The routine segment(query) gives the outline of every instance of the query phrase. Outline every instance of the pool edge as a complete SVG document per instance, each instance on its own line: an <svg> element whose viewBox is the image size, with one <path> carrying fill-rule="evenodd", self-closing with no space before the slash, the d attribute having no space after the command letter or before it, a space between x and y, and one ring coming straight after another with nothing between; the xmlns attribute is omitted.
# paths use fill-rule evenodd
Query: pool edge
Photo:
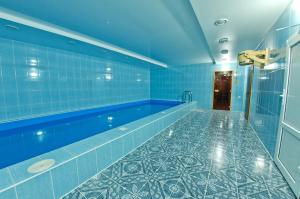
<svg viewBox="0 0 300 199"><path fill-rule="evenodd" d="M196 102L186 104L181 104L171 108L126 124L122 126L128 126L130 130L124 133L124 131L120 131L118 127L95 136L93 136L81 141L86 145L91 145L88 143L98 136L97 141L101 140L101 135L114 135L103 142L99 142L98 146L88 147L88 150L78 154L65 150L69 145L56 150L54 151L63 151L71 156L70 157L47 170L37 174L28 176L20 180L15 180L12 175L11 166L7 168L13 181L11 185L4 188L0 187L0 198L6 194L14 191L16 196L20 194L25 194L33 187L43 187L40 192L45 192L46 187L48 194L54 198L58 198L64 195L79 185L100 172L107 167L122 158L127 154L134 150L138 147L187 114L196 108ZM66 175L73 177L78 180L66 182L64 181ZM112 155L109 157L100 155L102 154L110 154ZM39 191L30 194L39 194ZM22 168L25 173L27 168ZM76 142L70 145L76 144L79 142ZM30 198L36 198L34 195ZM115 150L111 151L113 147ZM46 157L47 155L40 155ZM58 181L55 179L61 179Z"/></svg>

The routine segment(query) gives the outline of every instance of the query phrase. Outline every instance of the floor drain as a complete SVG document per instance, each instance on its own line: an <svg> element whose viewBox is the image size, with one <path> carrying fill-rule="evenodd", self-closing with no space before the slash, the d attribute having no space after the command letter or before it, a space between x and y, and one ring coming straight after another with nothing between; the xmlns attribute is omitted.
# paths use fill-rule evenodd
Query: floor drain
<svg viewBox="0 0 300 199"><path fill-rule="evenodd" d="M48 169L54 165L55 164L55 160L51 159L44 159L46 160L42 160L35 163L28 167L27 171L30 173L37 173L42 172Z"/></svg>

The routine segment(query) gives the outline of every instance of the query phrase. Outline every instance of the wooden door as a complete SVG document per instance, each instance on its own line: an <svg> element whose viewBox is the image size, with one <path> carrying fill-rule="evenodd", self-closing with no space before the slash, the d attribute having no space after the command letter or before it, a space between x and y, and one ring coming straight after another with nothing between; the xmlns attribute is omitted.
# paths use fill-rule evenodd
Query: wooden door
<svg viewBox="0 0 300 199"><path fill-rule="evenodd" d="M231 102L231 97L232 77L232 71L228 71L224 72L217 71L216 73L215 71L214 88L214 94L213 105L213 109L222 110L230 110Z"/></svg>

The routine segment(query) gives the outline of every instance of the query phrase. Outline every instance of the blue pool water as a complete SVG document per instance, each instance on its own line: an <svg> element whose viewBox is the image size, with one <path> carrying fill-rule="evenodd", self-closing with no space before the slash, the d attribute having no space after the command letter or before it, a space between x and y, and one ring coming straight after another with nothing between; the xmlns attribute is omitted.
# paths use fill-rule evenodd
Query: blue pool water
<svg viewBox="0 0 300 199"><path fill-rule="evenodd" d="M0 124L0 169L50 151L88 137L139 119L144 117L161 111L180 104L180 102L175 102L154 100L150 100L111 106L102 108L76 112L50 116L39 118Z"/></svg>

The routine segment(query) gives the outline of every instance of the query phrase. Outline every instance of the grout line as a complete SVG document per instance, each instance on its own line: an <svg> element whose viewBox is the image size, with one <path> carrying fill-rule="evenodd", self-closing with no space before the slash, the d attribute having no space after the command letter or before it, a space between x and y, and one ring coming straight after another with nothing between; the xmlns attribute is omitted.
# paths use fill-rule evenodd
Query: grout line
<svg viewBox="0 0 300 199"><path fill-rule="evenodd" d="M18 199L18 195L17 192L16 187L14 187L14 191L15 193L16 199Z"/></svg>
<svg viewBox="0 0 300 199"><path fill-rule="evenodd" d="M54 199L55 197L55 193L53 181L52 172L51 170L49 171L51 183L52 189L52 193Z"/></svg>
<svg viewBox="0 0 300 199"><path fill-rule="evenodd" d="M79 172L78 163L78 159L75 159L76 165L76 172L77 182L77 186L79 183Z"/></svg>
<svg viewBox="0 0 300 199"><path fill-rule="evenodd" d="M98 160L98 154L96 149L95 151L96 159L96 163L97 172L98 174L99 170L98 167L99 169Z"/></svg>
<svg viewBox="0 0 300 199"><path fill-rule="evenodd" d="M9 176L12 182L14 182L14 179L11 172L10 168L7 168ZM1 193L1 192L0 191L0 193Z"/></svg>
<svg viewBox="0 0 300 199"><path fill-rule="evenodd" d="M85 199L87 199L83 193L82 193L78 190L77 190L81 196Z"/></svg>
<svg viewBox="0 0 300 199"><path fill-rule="evenodd" d="M15 66L16 68L16 64L15 49L15 42L12 41L12 46L13 60L14 74L14 78L15 82L17 79L17 74L16 70ZM20 111L19 106L20 108L20 103L19 90L17 82L14 83L16 88L17 94L17 105L18 109L17 110L18 115L20 115Z"/></svg>
<svg viewBox="0 0 300 199"><path fill-rule="evenodd" d="M264 176L262 176L263 182L265 186L268 193L270 199L272 199L272 196L269 188L265 180Z"/></svg>

